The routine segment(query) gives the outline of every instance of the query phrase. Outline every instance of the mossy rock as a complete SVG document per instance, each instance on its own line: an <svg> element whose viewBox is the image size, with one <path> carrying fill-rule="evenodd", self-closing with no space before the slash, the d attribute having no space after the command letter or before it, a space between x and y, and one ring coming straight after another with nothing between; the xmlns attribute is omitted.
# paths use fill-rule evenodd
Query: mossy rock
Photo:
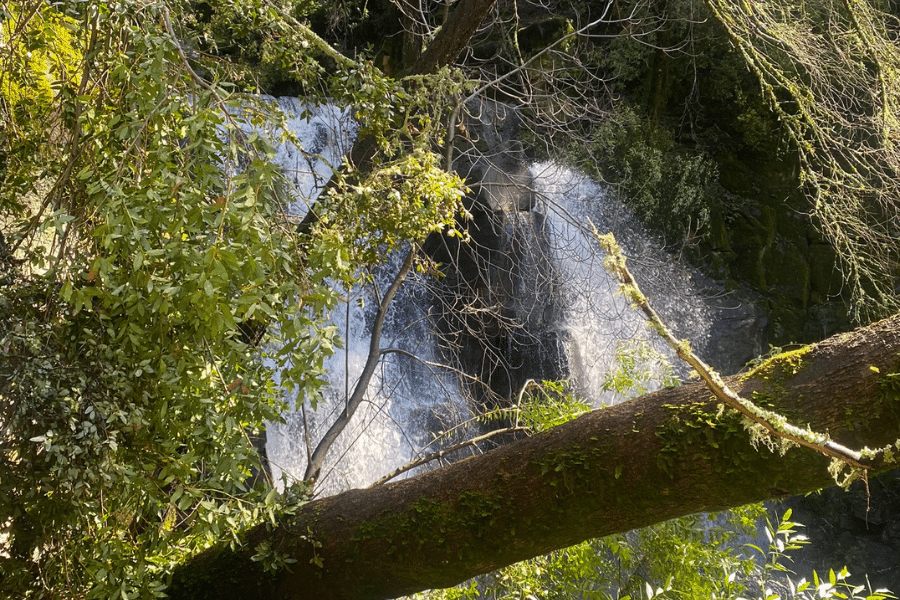
<svg viewBox="0 0 900 600"><path fill-rule="evenodd" d="M740 218L736 218L732 224L730 230L731 247L734 252L734 259L733 276L745 281L753 287L764 291L768 287L763 266L761 260L764 254L764 250L768 244L770 233L759 219L745 212Z"/></svg>
<svg viewBox="0 0 900 600"><path fill-rule="evenodd" d="M824 243L810 244L809 251L810 283L810 300L817 303L826 301L839 294L843 286L842 276L837 264L837 257L833 247Z"/></svg>
<svg viewBox="0 0 900 600"><path fill-rule="evenodd" d="M820 303L810 307L807 311L801 335L803 340L814 340L823 339L837 333L852 329L853 325L847 305L843 301L835 300Z"/></svg>
<svg viewBox="0 0 900 600"><path fill-rule="evenodd" d="M763 248L761 255L761 267L769 291L784 299L792 306L805 310L809 299L810 279L810 268L807 262L806 254L795 246L793 242L780 237L778 242Z"/></svg>

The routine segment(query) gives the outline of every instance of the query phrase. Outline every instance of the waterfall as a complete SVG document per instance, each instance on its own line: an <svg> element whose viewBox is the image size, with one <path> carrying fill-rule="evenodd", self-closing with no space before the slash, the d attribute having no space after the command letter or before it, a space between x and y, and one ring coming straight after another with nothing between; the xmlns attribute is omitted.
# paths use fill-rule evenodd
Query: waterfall
<svg viewBox="0 0 900 600"><path fill-rule="evenodd" d="M537 200L534 210L543 213L550 224L552 258L562 288L559 295L564 307L555 326L565 341L571 379L576 389L596 406L617 403L623 399L612 392L599 393L623 341L642 341L667 358L679 375L687 375L687 368L647 325L645 318L618 293L619 284L605 269L587 223L588 219L603 233L612 232L622 247L630 269L653 306L678 337L689 340L694 350L716 368L728 373L736 371L751 358L763 353L761 337L764 318L752 305L724 293L720 285L673 259L643 227L626 206L603 187L584 175L553 163L540 163L531 166Z"/></svg>
<svg viewBox="0 0 900 600"><path fill-rule="evenodd" d="M318 489L326 493L366 485L409 461L432 440L430 433L468 417L468 410L457 394L455 376L435 366L441 361L430 332L425 284L421 275L412 272L388 313L382 337L382 350L387 350L370 384L364 402L332 448L322 472ZM291 477L302 477L310 451L341 412L365 363L369 346L369 332L376 312L376 299L390 284L400 259L394 256L376 272L372 286L346 291L346 299L331 315L346 344L325 363L330 385L316 411L304 404L295 405L295 412L286 415L286 423L271 423L267 430L266 453L276 481L284 473ZM287 117L287 127L295 136L303 151L290 139L276 145L276 161L287 175L297 201L294 209L301 218L353 143L357 129L348 111L328 106L308 106L295 98L278 98L277 104Z"/></svg>
<svg viewBox="0 0 900 600"><path fill-rule="evenodd" d="M454 269L446 271L439 288L429 275L412 274L388 312L381 347L385 352L361 407L330 452L316 488L323 494L366 485L420 455L436 435L469 418L471 394L460 375L439 365L449 362L448 352L456 352L456 365L510 397L526 379L565 377L595 406L621 401L614 392L599 392L622 340L644 339L660 348L638 313L629 307L602 266L602 259L584 226L588 216L600 230L614 232L631 260L630 266L663 318L702 355L717 351L722 333L737 330L746 343L734 355L746 359L758 353L758 315L748 306L726 296L710 300L712 283L674 263L652 239L645 235L623 205L587 177L549 162L503 171L485 170L473 228L487 241L469 265L442 240L426 242L426 250L443 262L456 254ZM317 411L301 405L281 423L269 426L266 450L275 475L302 476L308 453L341 411L365 363L377 297L389 286L400 259L394 257L378 270L370 286L345 291L346 300L331 316L347 345L328 361L330 388ZM297 212L303 214L353 140L355 129L346 112L329 107L311 108L294 99L278 100L306 153L287 141L277 148L277 159L297 189ZM504 190L520 185L527 191L527 199L510 201ZM445 291L466 284L473 296L464 298ZM480 315L492 306L500 317L484 321Z"/></svg>
<svg viewBox="0 0 900 600"><path fill-rule="evenodd" d="M615 234L642 284L651 282L650 277L643 277L646 266L662 258L659 248L648 248L645 239L634 233L640 227L623 206L607 194L603 188L583 175L551 163L544 163L533 166L534 177L540 200L535 209L545 213L551 225L552 258L559 272L565 310L560 312L562 317L555 325L565 339L571 379L575 389L595 405L616 403L622 399L612 391L601 392L602 385L623 341L642 340L675 363L672 353L647 327L645 318L630 306L618 291L619 283L605 269L587 224L589 218L601 231ZM692 340L703 334L710 318L701 304L694 303ZM674 299L676 291L683 295L696 296L697 292L688 281L671 278L668 285ZM668 298L657 294L652 297L655 305L662 303L663 313L670 307Z"/></svg>

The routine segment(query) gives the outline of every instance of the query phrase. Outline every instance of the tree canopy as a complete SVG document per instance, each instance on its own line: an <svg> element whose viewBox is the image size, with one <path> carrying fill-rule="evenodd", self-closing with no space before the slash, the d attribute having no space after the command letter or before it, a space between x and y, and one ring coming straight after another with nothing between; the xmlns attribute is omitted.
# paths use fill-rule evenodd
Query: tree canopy
<svg viewBox="0 0 900 600"><path fill-rule="evenodd" d="M629 64L604 62L602 40L617 37L675 52L675 38L655 38L677 21L647 5L579 4L530 10L532 19L525 27L515 6L475 0L416 8L402 2L369 11L366 4L221 0L201 3L4 0L0 6L0 401L0 590L11 597L106 598L161 597L176 566L214 543L242 544L244 533L290 521L306 497L306 483L293 483L280 493L259 457L257 435L286 410L285 388L316 406L325 382L324 361L341 342L328 318L345 285L361 279L393 249L409 251L408 268L434 268L416 249L433 233L461 238L467 175L453 170L486 150L464 132L467 101L484 97L519 105L527 141L549 153L560 139L592 141L615 98L607 85L614 71ZM724 26L761 83L799 160L820 222L848 267L847 277L861 303L884 312L896 309L897 221L893 150L897 108L895 17L875 4L811 5L782 5L709 3L710 13ZM358 139L310 209L296 198L290 182L271 160L275 143L295 139L266 93L285 87L300 93L310 105L331 102L352 108ZM268 572L284 568L286 556L261 542L249 545L249 560ZM560 142L560 160L586 157ZM317 543L304 521L296 540ZM396 41L367 49L377 34ZM356 11L371 32L350 25Z"/></svg>

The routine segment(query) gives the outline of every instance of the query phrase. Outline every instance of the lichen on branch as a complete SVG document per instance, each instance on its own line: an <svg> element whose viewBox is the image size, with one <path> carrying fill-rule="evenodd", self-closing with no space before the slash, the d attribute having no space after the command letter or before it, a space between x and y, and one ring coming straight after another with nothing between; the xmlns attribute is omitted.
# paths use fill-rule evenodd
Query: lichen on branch
<svg viewBox="0 0 900 600"><path fill-rule="evenodd" d="M713 393L724 405L737 411L743 418L744 426L750 435L752 444L757 448L760 443L783 454L792 445L805 446L832 458L839 467L830 470L836 482L844 485L865 475L875 461L884 461L885 455L883 450L867 452L865 456L860 452L833 442L827 435L794 425L785 417L777 412L760 407L750 400L739 395L724 382L717 372L704 362L692 351L688 342L675 337L649 303L627 266L625 257L620 247L611 233L601 235L594 224L588 220L595 239L608 255L604 263L607 268L620 282L620 290L645 316L654 330L674 349L679 357L695 369ZM843 479L841 474L847 466L851 471Z"/></svg>

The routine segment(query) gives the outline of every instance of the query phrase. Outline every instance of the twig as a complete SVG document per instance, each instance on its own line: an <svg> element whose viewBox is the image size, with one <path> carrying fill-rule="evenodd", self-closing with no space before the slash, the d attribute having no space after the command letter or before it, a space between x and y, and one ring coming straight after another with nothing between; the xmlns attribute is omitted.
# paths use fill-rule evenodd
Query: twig
<svg viewBox="0 0 900 600"><path fill-rule="evenodd" d="M526 427L510 427L505 429L495 430L480 436L461 442L408 463L376 481L370 487L380 485L399 475L425 463L438 459L450 453L465 447L471 446L500 434L532 431Z"/></svg>

